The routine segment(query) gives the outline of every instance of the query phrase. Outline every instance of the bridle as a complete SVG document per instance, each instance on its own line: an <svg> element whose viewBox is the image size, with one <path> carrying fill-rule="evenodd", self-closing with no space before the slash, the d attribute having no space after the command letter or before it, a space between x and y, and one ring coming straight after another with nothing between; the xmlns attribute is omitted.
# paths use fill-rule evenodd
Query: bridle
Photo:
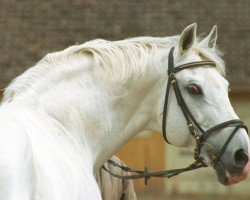
<svg viewBox="0 0 250 200"><path fill-rule="evenodd" d="M189 109L181 93L176 76L178 72L186 69L208 65L214 67L216 66L215 62L211 61L203 61L193 62L174 67L174 59L173 57L174 47L172 47L169 53L168 60L168 75L169 77L166 90L163 114L162 128L163 136L166 142L170 144L167 138L166 132L167 112L169 96L171 85L175 94L178 105L181 109L184 116L186 120L189 131L195 140L196 144L196 148L194 150L194 163L185 168L156 172L148 173L146 166L144 171L136 170L126 167L120 165L111 160L108 160L108 163L114 166L118 167L127 172L135 173L136 174L124 176L112 173L103 166L102 168L109 173L114 176L118 178L125 179L133 179L144 178L146 185L147 181L150 177L171 177L179 174L186 171L190 171L196 169L208 166L205 160L200 156L200 152L201 148L206 142L209 137L214 133L222 129L229 127L234 127L234 129L225 142L220 151L212 160L213 167L215 168L230 142L236 133L240 128L244 128L248 133L248 130L246 126L241 120L237 119L226 121L212 127L205 131L199 124ZM196 128L200 133L198 135Z"/></svg>
<svg viewBox="0 0 250 200"><path fill-rule="evenodd" d="M174 48L172 48L169 53L168 68L168 73L169 77L167 87L164 106L163 115L163 124L162 128L163 136L166 142L169 143L166 134L166 130L167 110L168 102L170 87L172 85L179 107L180 107L185 118L189 129L190 134L192 135L196 142L196 147L194 151L194 159L200 164L206 166L205 162L200 156L200 150L204 142L215 132L227 127L235 127L235 128L230 135L227 140L224 144L219 153L213 160L213 167L215 168L222 155L235 134L240 128L244 128L248 132L246 125L240 120L236 119L227 121L214 126L205 131L199 124L196 120L193 115L190 111L180 91L177 80L175 75L176 73L185 69L207 65L214 67L216 66L215 62L211 61L202 61L194 62L186 64L176 67L174 67L174 61L173 56ZM197 134L195 127L200 131L201 135Z"/></svg>

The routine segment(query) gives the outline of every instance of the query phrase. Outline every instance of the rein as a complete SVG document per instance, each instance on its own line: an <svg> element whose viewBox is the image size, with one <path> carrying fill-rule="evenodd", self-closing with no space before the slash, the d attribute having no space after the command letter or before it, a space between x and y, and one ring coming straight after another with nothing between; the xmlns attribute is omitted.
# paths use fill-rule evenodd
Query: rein
<svg viewBox="0 0 250 200"><path fill-rule="evenodd" d="M102 165L102 170L103 169L113 176L122 179L135 179L144 178L145 185L147 185L148 179L152 177L159 177L163 178L165 177L170 178L179 174L185 172L197 169L208 166L205 161L200 155L200 151L202 146L211 135L217 131L229 127L235 127L218 154L213 159L213 167L215 168L226 149L233 137L240 128L244 128L248 132L246 125L240 120L236 119L223 122L208 129L209 130L204 130L195 119L193 115L189 109L182 95L178 85L178 81L176 78L175 74L180 71L190 68L203 66L208 65L214 67L216 66L215 62L211 61L203 61L193 62L174 67L174 59L173 57L174 47L172 47L169 53L168 64L168 75L169 77L166 90L163 112L162 128L163 136L165 141L170 144L167 138L166 131L167 110L170 88L172 86L179 106L186 120L188 128L190 133L196 141L196 147L194 150L194 162L187 167L178 169L168 170L156 172L148 172L147 167L145 167L144 171L138 170L134 170L128 167L125 167L118 164L111 160L108 160L108 163L123 170L123 171L133 173L133 175L127 175L123 176L118 174L113 173L103 166ZM196 129L198 129L201 134L197 134Z"/></svg>

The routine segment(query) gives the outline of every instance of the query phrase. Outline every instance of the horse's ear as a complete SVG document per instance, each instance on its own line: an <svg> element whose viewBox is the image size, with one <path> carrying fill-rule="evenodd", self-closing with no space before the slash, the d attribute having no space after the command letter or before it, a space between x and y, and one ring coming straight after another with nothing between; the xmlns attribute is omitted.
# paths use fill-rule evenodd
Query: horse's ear
<svg viewBox="0 0 250 200"><path fill-rule="evenodd" d="M178 45L179 51L179 55L181 55L187 51L191 48L195 41L196 37L197 24L195 23L193 24L192 24L186 27L183 31L180 36L179 44Z"/></svg>
<svg viewBox="0 0 250 200"><path fill-rule="evenodd" d="M217 34L218 36L217 31L217 27L215 24L212 29L208 36L201 41L201 44L210 48L215 48L217 39Z"/></svg>

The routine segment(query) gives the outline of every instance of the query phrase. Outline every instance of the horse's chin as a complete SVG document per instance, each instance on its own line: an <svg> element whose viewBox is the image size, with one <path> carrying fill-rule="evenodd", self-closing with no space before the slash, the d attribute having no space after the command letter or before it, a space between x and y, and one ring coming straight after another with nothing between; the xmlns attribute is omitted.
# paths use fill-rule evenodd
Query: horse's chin
<svg viewBox="0 0 250 200"><path fill-rule="evenodd" d="M217 176L218 179L220 183L226 186L230 186L231 185L236 184L246 179L248 176L250 169L250 161L249 161L244 168L241 174L242 175L235 175L231 173L226 169L224 167L221 162L218 162L218 163L215 169Z"/></svg>

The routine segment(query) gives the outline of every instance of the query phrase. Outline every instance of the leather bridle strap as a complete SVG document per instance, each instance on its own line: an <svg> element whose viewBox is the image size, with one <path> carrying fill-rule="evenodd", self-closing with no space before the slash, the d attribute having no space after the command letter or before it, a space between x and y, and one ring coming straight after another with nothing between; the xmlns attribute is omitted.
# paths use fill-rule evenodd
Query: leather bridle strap
<svg viewBox="0 0 250 200"><path fill-rule="evenodd" d="M182 65L171 69L172 70L168 70L168 74L170 75L171 73L175 73L185 69L197 67L200 67L205 65L214 66L215 68L215 63L212 61L199 61L197 62L193 62L185 64Z"/></svg>
<svg viewBox="0 0 250 200"><path fill-rule="evenodd" d="M174 47L172 47L169 53L168 66L168 73L169 77L166 90L165 97L163 112L162 128L163 136L166 142L170 144L170 143L167 138L166 133L166 129L167 111L170 88L171 84L172 84L174 89L177 100L178 105L180 106L185 117L190 131L192 135L196 137L195 130L193 129L191 121L193 121L198 129L203 133L204 132L203 130L196 121L187 106L181 94L175 75L175 73L185 69L196 67L198 67L206 65L215 66L215 63L212 61L203 61L193 62L181 65L177 67L174 67L174 61L173 57Z"/></svg>
<svg viewBox="0 0 250 200"><path fill-rule="evenodd" d="M226 141L220 151L218 155L214 158L213 162L213 166L215 169L217 165L220 160L221 157L225 151L227 147L236 133L240 128L245 128L247 131L247 127L244 125L237 125Z"/></svg>
<svg viewBox="0 0 250 200"><path fill-rule="evenodd" d="M148 179L152 178L150 177L166 178L170 178L184 172L191 171L195 169L200 169L198 168L206 167L202 164L197 162L192 163L190 166L184 168L169 170L154 172L148 172L148 170L146 166L144 170L145 171L138 170L134 170L128 167L123 166L118 164L112 160L110 158L107 162L111 165L115 167L117 167L124 171L129 173L133 173L133 175L124 175L116 174L109 170L103 165L102 168L104 170L113 176L117 178L124 179L138 179L143 178L144 180L144 184L147 185Z"/></svg>
<svg viewBox="0 0 250 200"><path fill-rule="evenodd" d="M229 127L237 126L241 126L241 128L245 128L248 133L248 129L246 125L241 121L237 119L233 119L235 120L230 120L219 124L211 128L206 131L201 135L200 140L202 142L207 140L210 135L216 131Z"/></svg>

